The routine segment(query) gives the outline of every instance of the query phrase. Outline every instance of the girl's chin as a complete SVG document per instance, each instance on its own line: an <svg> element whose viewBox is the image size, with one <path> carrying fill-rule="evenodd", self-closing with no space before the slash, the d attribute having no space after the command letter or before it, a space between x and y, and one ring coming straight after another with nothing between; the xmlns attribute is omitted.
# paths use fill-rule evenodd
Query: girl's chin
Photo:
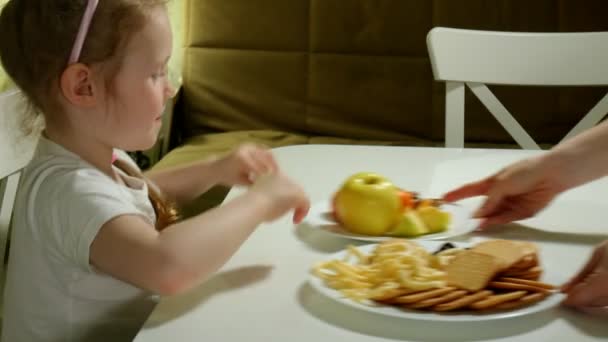
<svg viewBox="0 0 608 342"><path fill-rule="evenodd" d="M137 136L132 135L127 138L132 138L128 140L123 140L124 143L116 145L116 148L127 151L143 151L147 150L151 148L156 144L160 130L160 125L150 125L145 132L143 129L134 133L138 133Z"/></svg>
<svg viewBox="0 0 608 342"><path fill-rule="evenodd" d="M156 143L157 139L157 135L154 135L153 138L147 139L144 141L140 141L136 143L130 145L122 149L126 151L144 151L153 148Z"/></svg>

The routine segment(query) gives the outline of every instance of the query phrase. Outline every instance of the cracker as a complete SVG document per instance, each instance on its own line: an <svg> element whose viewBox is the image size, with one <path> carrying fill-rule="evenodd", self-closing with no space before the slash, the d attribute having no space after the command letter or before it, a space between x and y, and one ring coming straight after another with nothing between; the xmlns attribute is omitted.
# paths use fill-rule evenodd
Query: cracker
<svg viewBox="0 0 608 342"><path fill-rule="evenodd" d="M538 248L537 244L531 242L523 241L514 241L522 250L525 255L530 256L536 256L538 253Z"/></svg>
<svg viewBox="0 0 608 342"><path fill-rule="evenodd" d="M511 301L516 300L525 296L527 292L525 291L515 291L513 292L509 292L501 294L492 295L485 298L479 301L472 303L469 307L476 310L481 310L491 308L500 304Z"/></svg>
<svg viewBox="0 0 608 342"><path fill-rule="evenodd" d="M508 310L521 307L527 305L543 300L549 294L545 293L538 292L536 293L529 294L516 300L503 303L496 306L495 309Z"/></svg>
<svg viewBox="0 0 608 342"><path fill-rule="evenodd" d="M448 284L470 291L477 291L483 289L500 269L500 264L496 257L468 250L461 253L457 254L451 262L445 267L446 275L446 280Z"/></svg>
<svg viewBox="0 0 608 342"><path fill-rule="evenodd" d="M505 240L489 240L487 241L483 241L475 245L471 250L476 252L494 256L500 260L502 270L508 269L526 256L529 252L529 248L523 247L525 246L515 241Z"/></svg>
<svg viewBox="0 0 608 342"><path fill-rule="evenodd" d="M417 293L422 291L409 289L402 288L398 288L396 289L392 289L384 291L381 295L371 297L372 300L389 303L393 302L395 298L409 294Z"/></svg>
<svg viewBox="0 0 608 342"><path fill-rule="evenodd" d="M553 285L545 283L539 281L535 281L518 278L508 277L503 277L498 279L498 281L505 282L521 284L533 286L539 288L543 288L549 290L553 290L557 288Z"/></svg>
<svg viewBox="0 0 608 342"><path fill-rule="evenodd" d="M540 266L536 266L529 269L521 270L515 270L504 272L501 274L504 276L515 277L520 278L524 278L528 279L530 277L538 277L540 276L542 272L542 268Z"/></svg>
<svg viewBox="0 0 608 342"><path fill-rule="evenodd" d="M429 307L443 303L455 300L465 296L468 292L464 290L455 290L457 291L450 292L442 296L437 297L424 300L405 306L405 307L415 309L420 309Z"/></svg>
<svg viewBox="0 0 608 342"><path fill-rule="evenodd" d="M452 301L440 304L432 307L433 310L438 311L449 311L465 307L475 302L490 296L493 292L489 290L484 290L477 292L473 293Z"/></svg>
<svg viewBox="0 0 608 342"><path fill-rule="evenodd" d="M525 270L534 267L538 265L538 260L536 256L534 255L528 255L524 257L519 261L513 265L507 270L504 271L507 272L511 270L516 271Z"/></svg>
<svg viewBox="0 0 608 342"><path fill-rule="evenodd" d="M518 278L526 280L530 280L537 281L540 279L541 273L542 272L538 272L538 273L525 274L525 275L518 276Z"/></svg>
<svg viewBox="0 0 608 342"><path fill-rule="evenodd" d="M513 290L521 290L533 292L548 292L549 290L545 288L528 285L523 284L506 282L497 281L493 281L488 284L489 287L493 288Z"/></svg>
<svg viewBox="0 0 608 342"><path fill-rule="evenodd" d="M440 288L422 291L417 293L407 295L394 298L394 303L407 304L414 303L420 301L436 297L442 296L446 294L455 290L455 287L443 287L445 288Z"/></svg>

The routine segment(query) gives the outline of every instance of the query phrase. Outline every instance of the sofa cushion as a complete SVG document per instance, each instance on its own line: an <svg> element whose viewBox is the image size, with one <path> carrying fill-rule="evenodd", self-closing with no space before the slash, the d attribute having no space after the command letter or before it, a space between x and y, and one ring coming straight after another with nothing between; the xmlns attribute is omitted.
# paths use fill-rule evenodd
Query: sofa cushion
<svg viewBox="0 0 608 342"><path fill-rule="evenodd" d="M439 143L413 138L397 141L353 139L324 136L308 136L286 132L267 130L254 130L250 131L240 131L217 133L204 134L189 139L178 147L172 150L154 166L154 170L164 169L180 165L204 158L219 156L223 155L227 153L237 146L246 142L263 145L269 148L274 148L283 146L303 144L348 144L381 145L422 146L442 145Z"/></svg>
<svg viewBox="0 0 608 342"><path fill-rule="evenodd" d="M523 1L519 0L481 1L364 0L189 0L184 72L183 115L180 128L187 138L211 132L269 129L311 136L329 136L358 140L403 141L411 138L440 143L444 135L444 85L433 80L425 39L427 32L435 26L517 31L587 31L608 30L608 24L603 15L608 9L608 3L600 0L589 1L582 5L573 0ZM571 88L492 87L498 97L538 142L550 144L559 141L603 94L607 89ZM473 95L469 92L467 96L466 141L473 143L513 143L512 139Z"/></svg>

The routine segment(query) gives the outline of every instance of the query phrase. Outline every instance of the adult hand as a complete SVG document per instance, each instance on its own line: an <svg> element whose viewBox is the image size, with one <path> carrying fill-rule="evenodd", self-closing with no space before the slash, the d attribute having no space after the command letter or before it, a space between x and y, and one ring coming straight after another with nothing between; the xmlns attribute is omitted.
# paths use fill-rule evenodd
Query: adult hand
<svg viewBox="0 0 608 342"><path fill-rule="evenodd" d="M544 162L539 156L517 162L503 169L497 173L482 180L470 183L453 190L444 195L444 200L451 202L470 197L484 195L488 197L478 210L474 213L474 217L482 219L479 226L480 229L493 225L506 223L531 217L547 206L564 189L557 172Z"/></svg>
<svg viewBox="0 0 608 342"><path fill-rule="evenodd" d="M595 248L590 258L584 267L568 282L562 286L562 292L566 293L567 297L563 304L572 307L584 310L591 310L598 309L608 315L608 239Z"/></svg>

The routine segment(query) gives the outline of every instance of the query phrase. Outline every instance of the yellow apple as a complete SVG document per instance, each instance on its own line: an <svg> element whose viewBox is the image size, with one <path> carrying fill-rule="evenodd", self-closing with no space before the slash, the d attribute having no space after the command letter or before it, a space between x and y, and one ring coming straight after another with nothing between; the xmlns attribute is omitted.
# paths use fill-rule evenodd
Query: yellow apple
<svg viewBox="0 0 608 342"><path fill-rule="evenodd" d="M399 189L388 179L378 174L369 172L362 172L353 175L347 179L336 193L333 201L334 215L338 222L346 229L355 233L367 235L383 235L397 222L402 212L403 206L399 194Z"/></svg>
<svg viewBox="0 0 608 342"><path fill-rule="evenodd" d="M429 229L427 226L419 216L415 210L406 210L402 215L399 221L388 233L393 236L404 237L415 237L429 233Z"/></svg>

